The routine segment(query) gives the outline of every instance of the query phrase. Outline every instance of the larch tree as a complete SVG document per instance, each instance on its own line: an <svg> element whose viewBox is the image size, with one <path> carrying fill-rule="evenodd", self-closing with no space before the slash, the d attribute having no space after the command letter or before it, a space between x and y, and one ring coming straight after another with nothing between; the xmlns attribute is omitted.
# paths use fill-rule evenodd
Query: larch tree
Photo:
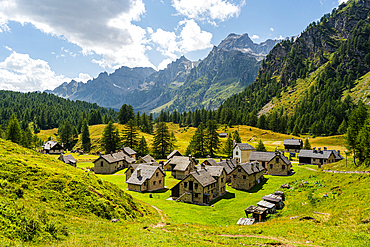
<svg viewBox="0 0 370 247"><path fill-rule="evenodd" d="M86 118L84 120L83 118L81 129L81 135L82 147L84 151L88 152L90 151L91 143L90 135L88 126L88 122Z"/></svg>
<svg viewBox="0 0 370 247"><path fill-rule="evenodd" d="M120 138L119 134L118 129L114 126L112 121L110 121L104 129L103 136L102 141L103 139L103 143L105 150L106 154L111 152L115 152L119 147L120 143Z"/></svg>
<svg viewBox="0 0 370 247"><path fill-rule="evenodd" d="M137 146L139 142L138 138L138 134L136 126L134 120L130 119L125 126L124 130L123 131L123 137L122 135L123 145L126 146L127 146L133 149L135 149Z"/></svg>
<svg viewBox="0 0 370 247"><path fill-rule="evenodd" d="M15 114L13 113L9 122L8 126L6 130L6 139L12 141L12 142L20 144L22 140L22 132L19 123Z"/></svg>
<svg viewBox="0 0 370 247"><path fill-rule="evenodd" d="M155 134L153 139L152 150L156 158L165 158L165 155L169 148L170 140L170 134L167 126L165 122L159 122L155 131Z"/></svg>
<svg viewBox="0 0 370 247"><path fill-rule="evenodd" d="M226 141L223 147L223 152L227 157L231 157L233 154L233 139L230 133L228 133L228 136Z"/></svg>
<svg viewBox="0 0 370 247"><path fill-rule="evenodd" d="M219 140L219 136L217 132L217 127L218 129L217 122L214 120L208 120L207 124L206 135L206 147L208 152L211 157L213 157L215 153L219 148L220 141Z"/></svg>
<svg viewBox="0 0 370 247"><path fill-rule="evenodd" d="M205 128L202 122L201 122L195 132L188 146L186 151L186 155L192 154L195 157L205 157L207 151L206 150L206 137Z"/></svg>
<svg viewBox="0 0 370 247"><path fill-rule="evenodd" d="M234 139L236 143L242 143L238 130L235 130L233 134L233 141Z"/></svg>
<svg viewBox="0 0 370 247"><path fill-rule="evenodd" d="M149 153L149 149L146 141L143 135L140 140L138 145L137 150L138 155L143 157L144 156L148 154Z"/></svg>
<svg viewBox="0 0 370 247"><path fill-rule="evenodd" d="M306 138L305 141L303 148L303 149L310 150L311 149L311 145L308 138Z"/></svg>
<svg viewBox="0 0 370 247"><path fill-rule="evenodd" d="M256 147L256 151L266 152L266 149L261 139L260 140L258 146Z"/></svg>

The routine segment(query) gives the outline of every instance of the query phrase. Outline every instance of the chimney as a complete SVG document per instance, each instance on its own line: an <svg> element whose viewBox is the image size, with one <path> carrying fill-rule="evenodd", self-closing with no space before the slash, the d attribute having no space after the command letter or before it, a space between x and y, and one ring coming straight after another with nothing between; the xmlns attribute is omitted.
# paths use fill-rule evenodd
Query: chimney
<svg viewBox="0 0 370 247"><path fill-rule="evenodd" d="M204 170L205 168L205 166L203 162L201 165L201 170Z"/></svg>
<svg viewBox="0 0 370 247"><path fill-rule="evenodd" d="M210 155L207 155L207 158L211 158Z"/></svg>
<svg viewBox="0 0 370 247"><path fill-rule="evenodd" d="M189 155L189 161L193 160L192 159L192 155L190 153Z"/></svg>
<svg viewBox="0 0 370 247"><path fill-rule="evenodd" d="M222 157L220 157L220 163L222 161Z"/></svg>
<svg viewBox="0 0 370 247"><path fill-rule="evenodd" d="M321 151L321 147L319 147L318 150L319 154Z"/></svg>
<svg viewBox="0 0 370 247"><path fill-rule="evenodd" d="M324 151L327 151L327 147L324 147Z"/></svg>
<svg viewBox="0 0 370 247"><path fill-rule="evenodd" d="M64 143L62 143L61 146L64 147Z"/></svg>
<svg viewBox="0 0 370 247"><path fill-rule="evenodd" d="M110 153L112 156L113 152L113 151L111 151Z"/></svg>
<svg viewBox="0 0 370 247"><path fill-rule="evenodd" d="M137 169L137 178L140 178L141 176L141 169Z"/></svg>
<svg viewBox="0 0 370 247"><path fill-rule="evenodd" d="M317 148L313 147L313 152L316 153L316 149Z"/></svg>
<svg viewBox="0 0 370 247"><path fill-rule="evenodd" d="M340 150L337 150L338 154L339 156L340 154Z"/></svg>

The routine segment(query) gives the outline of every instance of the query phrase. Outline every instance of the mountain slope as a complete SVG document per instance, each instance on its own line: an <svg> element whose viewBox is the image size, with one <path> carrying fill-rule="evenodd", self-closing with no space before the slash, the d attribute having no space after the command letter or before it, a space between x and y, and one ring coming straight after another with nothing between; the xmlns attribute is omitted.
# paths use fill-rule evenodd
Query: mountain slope
<svg viewBox="0 0 370 247"><path fill-rule="evenodd" d="M244 112L251 112L255 110L260 110L265 106L271 112L269 122L274 121L271 125L262 127L282 132L325 134L339 133L339 126L347 121L352 108L351 98L341 101L344 90L352 90L356 78L359 78L370 70L370 0L350 0L347 4L343 4L337 9L321 18L320 22L310 24L306 30L295 40L286 40L275 46L263 62L255 82L238 95L227 100L221 107L227 108L240 109ZM275 124L280 120L281 124Z"/></svg>
<svg viewBox="0 0 370 247"><path fill-rule="evenodd" d="M191 62L183 56L168 65L166 69L156 72L150 68L132 68L122 67L111 74L101 73L97 78L84 83L72 81L68 83L64 83L50 92L62 97L77 100L81 100L97 103L102 106L118 109L124 104L131 104L135 109L142 112L157 111L161 109L182 111L196 109L203 107L211 109L216 108L227 98L243 89L247 85L254 81L262 58L267 54L278 41L270 40L260 44L255 44L246 34L242 35L230 34L219 46L214 48L204 61Z"/></svg>

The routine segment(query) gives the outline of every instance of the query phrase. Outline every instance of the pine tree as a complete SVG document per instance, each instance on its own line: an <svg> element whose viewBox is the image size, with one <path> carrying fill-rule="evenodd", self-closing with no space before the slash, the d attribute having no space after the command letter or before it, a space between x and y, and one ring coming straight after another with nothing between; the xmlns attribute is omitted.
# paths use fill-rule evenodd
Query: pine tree
<svg viewBox="0 0 370 247"><path fill-rule="evenodd" d="M71 146L73 142L74 128L67 119L63 124L60 125L58 129L58 133L60 140L67 148L71 148Z"/></svg>
<svg viewBox="0 0 370 247"><path fill-rule="evenodd" d="M242 143L241 138L238 131L236 129L233 134L233 141L234 139L236 143Z"/></svg>
<svg viewBox="0 0 370 247"><path fill-rule="evenodd" d="M22 131L22 146L28 148L32 148L33 146L33 136L30 128L28 126L25 131Z"/></svg>
<svg viewBox="0 0 370 247"><path fill-rule="evenodd" d="M223 153L228 157L232 157L233 151L233 140L230 133L229 133L226 141L223 148Z"/></svg>
<svg viewBox="0 0 370 247"><path fill-rule="evenodd" d="M338 128L337 132L340 134L345 134L347 131L347 126L348 128L347 123L344 118L341 124Z"/></svg>
<svg viewBox="0 0 370 247"><path fill-rule="evenodd" d="M125 146L127 146L133 149L135 149L137 146L139 141L138 138L138 134L134 120L130 119L127 123L124 130L123 131L123 136L122 138L124 147Z"/></svg>
<svg viewBox="0 0 370 247"><path fill-rule="evenodd" d="M130 119L134 119L135 115L134 114L134 110L132 106L131 105L123 104L119 112L118 117L119 123L124 124L126 124Z"/></svg>
<svg viewBox="0 0 370 247"><path fill-rule="evenodd" d="M106 153L115 152L119 147L120 143L120 139L118 131L113 124L111 120L104 129L103 133L103 137L102 139L104 148Z"/></svg>
<svg viewBox="0 0 370 247"><path fill-rule="evenodd" d="M260 139L259 143L256 149L256 151L266 152L266 149L261 139Z"/></svg>
<svg viewBox="0 0 370 247"><path fill-rule="evenodd" d="M138 155L143 157L144 156L148 154L149 153L149 149L146 141L143 135L140 140L138 145L137 150Z"/></svg>
<svg viewBox="0 0 370 247"><path fill-rule="evenodd" d="M195 157L205 157L206 153L206 142L205 129L203 123L201 122L195 132L188 146L186 151L186 155L192 154Z"/></svg>
<svg viewBox="0 0 370 247"><path fill-rule="evenodd" d="M157 126L153 140L153 145L152 149L153 153L156 158L165 158L165 155L169 148L170 140L170 134L168 130L168 128L165 122L158 122Z"/></svg>
<svg viewBox="0 0 370 247"><path fill-rule="evenodd" d="M308 150L312 149L311 148L311 146L308 138L306 138L305 141L303 148L303 149Z"/></svg>
<svg viewBox="0 0 370 247"><path fill-rule="evenodd" d="M176 141L177 143L177 140L175 136L173 130L170 135L169 150L169 152L171 152L177 148Z"/></svg>
<svg viewBox="0 0 370 247"><path fill-rule="evenodd" d="M217 132L217 127L218 129L217 122L214 120L208 120L207 124L206 135L206 147L208 152L211 157L214 157L215 152L219 149L219 136Z"/></svg>
<svg viewBox="0 0 370 247"><path fill-rule="evenodd" d="M6 139L12 141L12 142L20 144L22 140L22 136L21 129L19 123L15 114L13 113L9 122L8 126L6 130Z"/></svg>
<svg viewBox="0 0 370 247"><path fill-rule="evenodd" d="M89 152L90 151L91 143L90 135L88 125L87 119L86 118L82 120L81 135L82 147L85 152Z"/></svg>

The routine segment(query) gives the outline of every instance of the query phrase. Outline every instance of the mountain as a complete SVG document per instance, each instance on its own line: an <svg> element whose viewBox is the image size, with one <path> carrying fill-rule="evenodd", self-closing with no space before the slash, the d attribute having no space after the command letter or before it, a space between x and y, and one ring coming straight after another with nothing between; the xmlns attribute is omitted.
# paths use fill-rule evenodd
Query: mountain
<svg viewBox="0 0 370 247"><path fill-rule="evenodd" d="M306 133L311 133L316 135L342 133L348 121L353 105L360 98L343 97L347 95L357 97L351 92L358 83L366 82L368 80L357 80L370 71L370 0L351 0L332 11L332 13L324 15L319 22L313 22L295 39L285 40L274 47L263 62L255 82L241 93L232 97L225 101L221 108L239 109L243 112L261 111L259 115L270 113L260 121L266 128L281 132Z"/></svg>
<svg viewBox="0 0 370 247"><path fill-rule="evenodd" d="M104 72L96 78L85 83L73 81L61 85L48 93L52 93L62 97L74 100L82 100L96 103L101 106L118 109L124 104L130 104L137 110L144 112L166 110L176 110L180 111L197 109L204 107L211 109L216 108L227 98L243 90L246 86L254 81L261 61L279 40L268 40L260 44L255 44L247 34L242 35L230 34L219 46L214 48L204 60L193 62L183 56L171 63L163 70L155 71L151 68L134 68L122 67L111 74Z"/></svg>

